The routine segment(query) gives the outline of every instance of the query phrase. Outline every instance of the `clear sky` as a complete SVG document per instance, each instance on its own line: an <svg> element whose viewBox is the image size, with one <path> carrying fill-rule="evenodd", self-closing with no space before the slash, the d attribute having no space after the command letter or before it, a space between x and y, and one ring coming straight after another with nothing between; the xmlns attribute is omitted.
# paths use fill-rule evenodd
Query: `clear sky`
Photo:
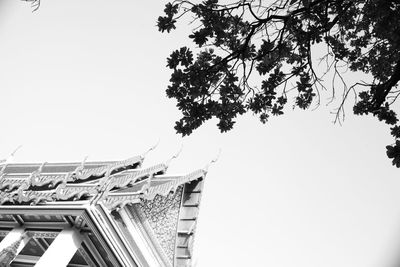
<svg viewBox="0 0 400 267"><path fill-rule="evenodd" d="M22 143L23 147L16 155L15 162L38 162L79 161L89 154L89 160L119 160L142 153L160 139L160 146L145 159L146 166L168 159L184 144L183 151L178 159L172 163L168 173L186 173L205 166L221 149L222 153L217 163L210 167L204 190L195 245L197 267L222 266L324 267L397 267L400 263L400 183L399 170L393 167L385 154L385 146L393 142L388 127L372 118L352 116L350 107L343 127L332 123L334 106L322 106L316 111L290 111L283 117L273 119L264 126L250 114L238 119L235 129L227 134L220 134L213 121L208 122L190 137L182 138L174 133L174 122L180 115L173 100L167 99L165 93L170 73L166 67L166 58L172 50L184 45L185 30L167 35L158 32L154 24L164 8L162 1L44 0L38 12L32 13L28 3L15 0L0 0L0 111L1 117L0 158L4 158Z"/></svg>

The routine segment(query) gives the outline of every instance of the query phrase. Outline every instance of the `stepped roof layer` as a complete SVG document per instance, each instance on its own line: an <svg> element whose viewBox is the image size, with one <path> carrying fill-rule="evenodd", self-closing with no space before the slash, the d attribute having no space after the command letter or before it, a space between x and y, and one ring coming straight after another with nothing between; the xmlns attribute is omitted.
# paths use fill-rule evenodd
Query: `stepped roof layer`
<svg viewBox="0 0 400 267"><path fill-rule="evenodd" d="M47 227L51 221L56 232L57 220L62 228L67 223L95 237L88 238L82 254L93 254L91 261L100 266L128 266L134 262L139 266L151 265L148 255L152 254L159 266L190 266L193 241L203 183L207 170L200 169L185 175L167 175L168 162L146 167L142 166L144 156L137 156L121 161L58 163L45 163L41 164L31 163L12 164L0 163L0 230L20 225L34 226L40 231L40 222ZM112 246L125 246L122 253L139 255L117 255ZM82 208L85 212L77 214L67 213L72 209ZM112 240L103 236L106 228L114 235ZM99 249L100 243L107 256L102 255L102 251L93 251L93 247ZM136 251L145 247L150 251L147 255ZM96 222L92 222L94 216L102 217ZM140 245L141 241L148 245ZM98 231L94 235L94 228ZM88 259L87 266L91 266Z"/></svg>

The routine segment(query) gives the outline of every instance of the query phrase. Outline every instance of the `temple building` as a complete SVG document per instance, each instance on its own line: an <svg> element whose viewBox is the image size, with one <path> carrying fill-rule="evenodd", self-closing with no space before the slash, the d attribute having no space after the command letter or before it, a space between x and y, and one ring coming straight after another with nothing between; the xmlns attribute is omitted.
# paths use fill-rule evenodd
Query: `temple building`
<svg viewBox="0 0 400 267"><path fill-rule="evenodd" d="M172 175L167 173L168 162L146 167L142 166L144 155L121 161L87 162L73 163L11 164L0 162L0 266L12 266L19 267L32 266L41 267L64 266L76 267L91 266L148 266L152 267L163 266L172 267L191 266L194 235L197 221L204 178L208 168L200 169L186 175Z"/></svg>

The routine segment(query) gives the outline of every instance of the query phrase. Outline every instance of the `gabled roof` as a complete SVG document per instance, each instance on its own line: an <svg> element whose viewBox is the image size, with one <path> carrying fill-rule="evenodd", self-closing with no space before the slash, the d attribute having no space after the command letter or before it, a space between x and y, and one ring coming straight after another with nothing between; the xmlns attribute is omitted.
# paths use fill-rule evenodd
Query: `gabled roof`
<svg viewBox="0 0 400 267"><path fill-rule="evenodd" d="M61 204L65 207L82 203L82 207L90 206L105 211L104 219L114 230L117 239L128 246L127 251L134 251L138 244L131 229L141 229L141 235L154 255L166 266L190 266L192 251L192 246L203 182L207 169L201 169L185 175L167 175L168 162L142 168L143 156L137 156L121 161L55 163L35 164L37 163L11 164L0 163L0 211L8 207L8 215L13 215L10 206L22 208L28 206L32 209ZM130 223L136 224L129 228ZM0 215L0 229L2 223Z"/></svg>

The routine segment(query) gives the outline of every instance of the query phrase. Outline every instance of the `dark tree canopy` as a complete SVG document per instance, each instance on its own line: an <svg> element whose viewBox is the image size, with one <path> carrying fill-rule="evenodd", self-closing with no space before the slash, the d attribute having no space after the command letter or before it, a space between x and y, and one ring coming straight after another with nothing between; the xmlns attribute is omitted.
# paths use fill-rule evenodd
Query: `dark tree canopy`
<svg viewBox="0 0 400 267"><path fill-rule="evenodd" d="M231 130L237 116L249 112L255 113L264 124L271 115L277 116L283 114L285 105L306 109L320 104L320 89L329 91L333 99L339 99L335 122L343 119L345 101L351 93L355 95L354 113L360 115L371 114L391 126L391 133L395 139L395 143L387 147L387 156L393 160L393 164L400 168L400 125L393 107L400 92L397 88L400 77L400 2L396 0L245 0L228 3L220 3L216 0L209 0L197 3L193 1L177 0L165 5L164 14L158 18L157 26L161 32L169 32L176 28L176 22L184 17L191 19L192 34L188 35L197 48L195 55L187 46L173 51L168 60L167 66L172 70L169 86L166 91L168 97L176 99L183 116L176 124L175 128L181 135L189 135L204 122L214 117L219 120L217 125L222 132ZM360 81L348 85L339 68L346 68L351 71L365 73L371 77L370 81ZM330 87L324 85L323 80L329 75L333 80ZM335 87L336 80L342 83L343 91L337 93ZM314 54L324 52L316 62Z"/></svg>

